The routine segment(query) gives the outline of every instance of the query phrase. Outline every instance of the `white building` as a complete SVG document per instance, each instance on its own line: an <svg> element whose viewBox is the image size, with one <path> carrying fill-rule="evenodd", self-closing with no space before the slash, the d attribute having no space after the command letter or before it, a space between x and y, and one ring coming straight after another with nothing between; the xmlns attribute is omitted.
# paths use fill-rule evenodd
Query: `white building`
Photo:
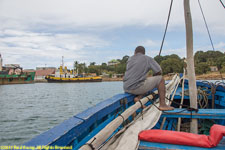
<svg viewBox="0 0 225 150"><path fill-rule="evenodd" d="M5 64L5 67L8 68L20 68L20 65L18 64Z"/></svg>
<svg viewBox="0 0 225 150"><path fill-rule="evenodd" d="M55 74L56 69L45 69L43 70L36 70L35 79L36 80L41 80L45 79L45 76Z"/></svg>
<svg viewBox="0 0 225 150"><path fill-rule="evenodd" d="M210 66L210 70L213 72L217 72L218 70L217 66Z"/></svg>
<svg viewBox="0 0 225 150"><path fill-rule="evenodd" d="M112 59L114 60L112 60L108 62L108 66L112 66L116 65L120 63L118 60Z"/></svg>

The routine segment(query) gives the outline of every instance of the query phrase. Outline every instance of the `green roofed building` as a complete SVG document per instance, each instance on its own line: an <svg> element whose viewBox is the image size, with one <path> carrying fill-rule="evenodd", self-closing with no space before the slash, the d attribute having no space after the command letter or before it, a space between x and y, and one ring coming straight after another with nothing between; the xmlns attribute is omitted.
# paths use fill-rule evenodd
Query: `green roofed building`
<svg viewBox="0 0 225 150"><path fill-rule="evenodd" d="M116 65L120 63L118 60L112 59L114 60L112 60L108 62L108 66L112 66Z"/></svg>

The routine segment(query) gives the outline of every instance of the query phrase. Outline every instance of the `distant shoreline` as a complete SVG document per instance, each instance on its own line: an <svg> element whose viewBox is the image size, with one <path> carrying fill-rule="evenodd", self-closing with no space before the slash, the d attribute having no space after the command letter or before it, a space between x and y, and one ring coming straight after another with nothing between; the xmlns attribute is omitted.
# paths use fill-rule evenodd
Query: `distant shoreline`
<svg viewBox="0 0 225 150"><path fill-rule="evenodd" d="M113 81L123 81L123 78L102 78L103 83L104 82Z"/></svg>
<svg viewBox="0 0 225 150"><path fill-rule="evenodd" d="M123 78L102 78L102 82L116 81L123 81ZM37 80L34 80L34 83L47 83L47 80L45 79L41 79ZM72 82L71 81L71 83L72 83ZM73 81L73 83L74 83L74 82Z"/></svg>
<svg viewBox="0 0 225 150"><path fill-rule="evenodd" d="M225 73L220 74L219 72L213 72L211 73L199 75L196 75L196 80L225 80ZM113 81L111 82L116 81L123 81L123 78L102 78L102 82L107 82L111 81L109 82ZM171 80L173 76L174 75L165 75L164 78L166 80ZM33 82L38 83L47 83L47 80L43 79L44 80L36 80Z"/></svg>
<svg viewBox="0 0 225 150"><path fill-rule="evenodd" d="M211 72L209 73L200 75L196 75L196 80L225 80L225 73L221 73L221 74L218 72ZM171 80L173 76L173 75L168 76L170 75L165 75L164 78L166 80ZM186 77L187 79L187 76Z"/></svg>
<svg viewBox="0 0 225 150"><path fill-rule="evenodd" d="M225 80L225 73L220 74L219 72L213 72L209 73L200 75L196 75L196 80ZM103 78L103 81L123 81L123 78ZM164 79L167 80L171 80L173 76L174 75L164 75ZM187 79L187 76L186 77Z"/></svg>

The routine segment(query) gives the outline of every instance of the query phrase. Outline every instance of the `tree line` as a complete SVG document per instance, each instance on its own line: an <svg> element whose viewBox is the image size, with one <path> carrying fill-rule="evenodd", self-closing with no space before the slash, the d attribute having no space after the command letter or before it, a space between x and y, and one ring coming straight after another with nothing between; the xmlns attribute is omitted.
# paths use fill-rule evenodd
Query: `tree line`
<svg viewBox="0 0 225 150"><path fill-rule="evenodd" d="M112 74L124 74L126 70L126 65L129 58L127 55L122 57L122 59L117 59L115 64L113 65L108 65L107 63L103 63L100 65L96 65L96 63L95 62L91 62L88 67L85 63L80 63L77 61L74 62L74 69L78 74L85 73L95 73L98 75L109 74L107 75L112 76ZM219 51L209 51L205 52L201 51L197 51L194 56L195 62L195 70L196 74L201 74L206 73L210 71L210 66L216 66L220 72L225 72L225 54ZM177 55L175 54L171 54L173 55L159 56L154 57L154 58L160 65L163 71L163 74L176 73L183 73L183 68L185 64L184 61L185 58L181 58Z"/></svg>
<svg viewBox="0 0 225 150"><path fill-rule="evenodd" d="M197 74L201 74L206 73L209 71L210 71L210 66L216 66L221 73L225 73L225 53L223 53L219 51L209 51L205 52L201 51L199 51L195 53L195 57L194 55L196 69L195 70Z"/></svg>
<svg viewBox="0 0 225 150"><path fill-rule="evenodd" d="M98 75L108 74L110 77L114 74L123 74L125 73L127 60L129 59L129 56L125 55L122 59L117 59L118 64L112 65L108 65L107 63L103 63L100 65L96 65L96 63L95 62L91 62L88 67L85 63L79 63L78 61L74 61L74 69L78 74L85 73L96 73Z"/></svg>

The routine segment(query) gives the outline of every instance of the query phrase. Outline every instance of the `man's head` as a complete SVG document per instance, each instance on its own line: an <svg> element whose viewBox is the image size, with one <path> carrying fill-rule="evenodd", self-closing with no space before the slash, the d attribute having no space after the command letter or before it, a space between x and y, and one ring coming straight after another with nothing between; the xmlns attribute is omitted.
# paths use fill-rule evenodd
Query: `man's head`
<svg viewBox="0 0 225 150"><path fill-rule="evenodd" d="M145 55L145 48L142 46L137 46L139 47L136 47L134 55L135 54L140 53Z"/></svg>

